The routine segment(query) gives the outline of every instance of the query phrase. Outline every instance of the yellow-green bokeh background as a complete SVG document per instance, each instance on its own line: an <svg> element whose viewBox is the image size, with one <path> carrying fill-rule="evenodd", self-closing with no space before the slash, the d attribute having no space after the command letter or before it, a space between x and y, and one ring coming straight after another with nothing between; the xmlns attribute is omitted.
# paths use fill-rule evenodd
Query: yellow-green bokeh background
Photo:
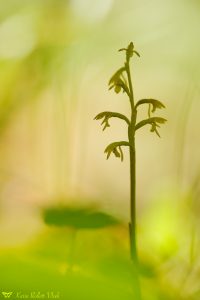
<svg viewBox="0 0 200 300"><path fill-rule="evenodd" d="M137 135L137 177L138 247L141 259L154 275L142 279L144 299L198 299L200 291L199 254L199 180L200 176L199 141L199 94L200 43L199 39L200 17L200 3L196 0L154 1L118 0L0 0L0 242L1 264L0 289L36 291L48 288L48 284L40 283L45 276L50 287L53 281L63 300L68 289L68 299L121 299L132 299L131 282L127 272L129 268L128 255L129 185L129 158L126 152L124 164L113 157L107 161L103 152L109 142L124 139L127 133L124 124L113 119L112 126L103 133L98 123L93 121L94 116L101 111L112 110L129 114L129 102L123 94L117 95L107 89L108 80L115 70L123 64L124 54L116 51L133 41L142 58L133 58L132 71L136 99L153 97L164 102L167 109L157 112L169 121L161 129L161 140L144 128ZM92 206L99 210L104 211L120 219L122 224L116 228L93 231L85 230L78 234L73 274L68 272L67 254L72 233L69 229L49 228L43 224L40 211L42 207L56 204ZM29 283L39 277L34 287ZM146 111L141 111L140 117L145 116ZM80 294L75 290L80 285Z"/></svg>

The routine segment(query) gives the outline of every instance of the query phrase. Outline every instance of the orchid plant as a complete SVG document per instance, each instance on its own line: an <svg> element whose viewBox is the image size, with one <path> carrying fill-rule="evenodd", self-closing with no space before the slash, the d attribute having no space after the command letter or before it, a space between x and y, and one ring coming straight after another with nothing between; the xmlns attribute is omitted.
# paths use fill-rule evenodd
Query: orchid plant
<svg viewBox="0 0 200 300"><path fill-rule="evenodd" d="M130 61L133 56L137 56L140 57L140 55L135 49L133 42L131 42L127 48L123 48L118 51L125 51L126 58L124 65L116 71L109 81L109 90L114 89L115 93L119 94L121 92L126 94L130 102L131 114L130 118L121 113L106 111L100 113L93 119L98 120L102 120L103 130L110 127L110 118L117 118L125 121L128 127L128 140L126 141L113 142L106 147L105 152L107 155L107 160L112 153L123 161L124 157L122 147L129 147L130 159L130 221L129 225L130 241L130 252L132 261L134 262L137 267L138 261L136 237L136 157L135 136L137 131L141 128L147 125L150 125L150 131L155 133L159 138L160 135L158 130L161 124L165 124L166 119L152 115L156 110L165 108L164 104L158 100L150 98L146 99L142 99L136 102L135 102L133 89L132 78L130 68ZM143 104L148 106L147 113L147 118L137 122L137 112Z"/></svg>

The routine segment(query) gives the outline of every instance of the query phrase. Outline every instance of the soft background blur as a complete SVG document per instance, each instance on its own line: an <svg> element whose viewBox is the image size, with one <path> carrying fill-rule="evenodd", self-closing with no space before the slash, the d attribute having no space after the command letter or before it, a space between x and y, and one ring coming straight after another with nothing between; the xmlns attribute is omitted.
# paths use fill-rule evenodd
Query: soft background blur
<svg viewBox="0 0 200 300"><path fill-rule="evenodd" d="M144 299L199 299L200 264L198 259L199 235L199 180L200 176L199 109L200 42L199 38L200 16L200 3L196 0L154 1L108 0L0 0L0 7L0 225L0 251L6 269L8 260L12 269L22 264L20 260L32 261L32 273L37 272L36 264L41 265L47 258L53 263L55 257L61 257L55 268L65 273L65 256L62 252L64 241L62 230L48 228L43 223L40 212L42 207L61 204L86 206L90 205L98 210L104 211L119 219L123 224L116 229L106 229L97 233L83 232L80 239L79 251L82 255L80 260L86 262L85 270L90 270L100 259L97 255L91 259L91 252L95 253L99 247L106 257L120 252L121 257L128 257L128 234L126 225L129 219L129 157L126 151L124 164L113 157L107 161L103 152L108 143L126 138L127 133L124 124L116 120L111 120L111 127L102 133L99 123L93 121L94 116L101 111L110 110L122 112L129 114L129 104L124 94L117 95L108 90L107 84L110 77L124 62L124 53L117 53L118 49L127 46L130 41L134 42L136 49L141 54L141 58L134 57L132 67L136 99L151 98L159 99L165 103L166 110L158 111L157 115L167 118L169 122L160 129L161 139L144 128L137 135L137 184L138 238L140 256L157 270L157 277L143 282L149 292ZM9 270L3 284L13 290L9 279ZM50 255L45 247L49 249L53 246L54 251ZM95 242L104 239L101 246Z"/></svg>

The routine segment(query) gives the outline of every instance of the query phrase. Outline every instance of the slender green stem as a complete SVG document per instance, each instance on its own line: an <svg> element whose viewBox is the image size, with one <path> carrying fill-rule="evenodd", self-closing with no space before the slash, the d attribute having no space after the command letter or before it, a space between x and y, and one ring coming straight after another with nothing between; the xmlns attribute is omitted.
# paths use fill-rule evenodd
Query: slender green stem
<svg viewBox="0 0 200 300"><path fill-rule="evenodd" d="M129 225L130 233L130 243L131 257L134 263L137 265L138 263L136 240L136 158L135 145L134 136L132 136L132 130L130 125L129 130L129 142L131 145L129 149L130 153L130 221L130 227Z"/></svg>
<svg viewBox="0 0 200 300"><path fill-rule="evenodd" d="M128 130L128 134L130 146L130 200L130 217L131 221L129 225L130 235L130 239L131 257L133 261L137 266L138 260L137 256L136 237L136 161L135 140L135 133L136 115L136 111L134 107L134 99L133 88L130 70L129 61L128 59L126 63L126 68L127 74L130 93L131 111L131 123L129 126Z"/></svg>
<svg viewBox="0 0 200 300"><path fill-rule="evenodd" d="M138 258L137 251L136 228L136 160L135 137L135 129L137 113L134 103L134 99L133 86L131 76L129 63L129 59L127 59L126 64L126 69L128 80L130 94L131 112L131 120L130 124L128 128L128 135L130 147L129 146L130 158L130 221L129 225L130 241L130 250L131 258L133 262L135 271L135 284L137 296L137 300L141 300L141 291L138 273Z"/></svg>

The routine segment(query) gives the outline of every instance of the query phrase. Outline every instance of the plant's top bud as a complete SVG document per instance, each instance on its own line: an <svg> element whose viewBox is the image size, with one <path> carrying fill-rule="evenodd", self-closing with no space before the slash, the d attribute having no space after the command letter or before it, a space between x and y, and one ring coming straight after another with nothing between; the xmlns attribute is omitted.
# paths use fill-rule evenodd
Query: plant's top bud
<svg viewBox="0 0 200 300"><path fill-rule="evenodd" d="M127 48L122 48L118 50L121 51L126 51L126 56L128 61L131 57L132 57L134 53L139 57L140 57L140 55L135 49L134 51L134 46L133 42L130 42L130 43Z"/></svg>
<svg viewBox="0 0 200 300"><path fill-rule="evenodd" d="M133 42L131 42L128 47L127 50L127 55L128 57L132 57L134 52L134 47Z"/></svg>

